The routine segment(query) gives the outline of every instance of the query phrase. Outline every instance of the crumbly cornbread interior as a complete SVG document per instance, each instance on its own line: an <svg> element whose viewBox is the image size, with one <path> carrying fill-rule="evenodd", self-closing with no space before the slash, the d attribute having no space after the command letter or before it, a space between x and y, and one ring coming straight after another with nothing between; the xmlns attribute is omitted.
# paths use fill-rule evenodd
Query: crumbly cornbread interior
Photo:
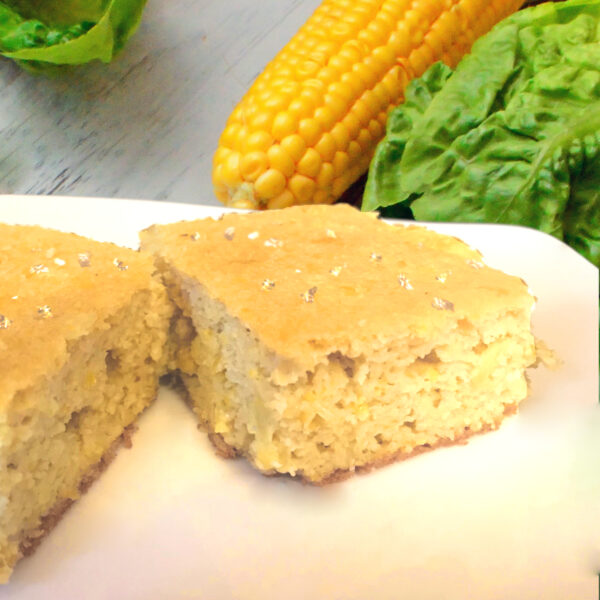
<svg viewBox="0 0 600 600"><path fill-rule="evenodd" d="M229 315L224 304L211 299L198 283L181 277L176 285L181 286L179 337L176 364L193 408L222 454L242 454L263 473L288 473L316 483L406 455L430 446L456 441L468 435L497 427L528 393L524 369L534 361L533 340L522 318L508 311L478 323L463 320L455 323L433 341L410 338L373 339L327 351L308 371L267 350L239 320Z"/></svg>
<svg viewBox="0 0 600 600"><path fill-rule="evenodd" d="M345 208L299 207L284 221L276 215L227 216L221 221L205 221L154 228L142 234L142 245L155 253L172 300L178 307L171 368L178 370L192 407L222 454L241 454L263 473L288 473L316 484L495 427L528 395L525 369L536 361L536 351L529 320L533 301L524 283L478 263L480 256L456 240L417 228L398 230ZM306 231L298 248L294 246L286 224L293 223ZM312 299L300 293L316 280ZM243 294L253 284L253 304L249 304ZM437 264L430 264L426 246L432 246ZM469 276L474 282L472 289L480 299L470 297ZM225 236L217 252L209 250ZM319 337L319 323L329 332ZM399 246L400 254L392 257L392 248Z"/></svg>
<svg viewBox="0 0 600 600"><path fill-rule="evenodd" d="M163 286L154 274L152 262L134 252L72 236L30 228L17 230L3 227L0 242L22 244L21 251L13 246L11 253L0 253L0 268L5 276L0 301L4 325L0 333L0 362L11 377L0 382L0 582L6 583L17 560L32 550L58 519L54 518L76 499L114 452L116 442L156 396L159 378L166 369L165 345L172 311ZM41 304L47 307L46 313L38 315L37 307Z"/></svg>

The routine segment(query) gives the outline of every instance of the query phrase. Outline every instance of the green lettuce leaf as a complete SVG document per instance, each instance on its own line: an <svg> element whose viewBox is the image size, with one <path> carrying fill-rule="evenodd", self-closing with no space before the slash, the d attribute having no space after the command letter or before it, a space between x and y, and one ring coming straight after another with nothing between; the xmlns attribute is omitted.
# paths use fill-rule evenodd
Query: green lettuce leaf
<svg viewBox="0 0 600 600"><path fill-rule="evenodd" d="M138 26L146 0L35 0L6 0L0 3L0 55L19 61L24 66L35 69L41 69L54 65L79 64L98 59L108 63L122 47Z"/></svg>
<svg viewBox="0 0 600 600"><path fill-rule="evenodd" d="M413 81L407 89L406 102L391 113L385 137L377 149L371 165L362 206L363 210L383 209L384 214L396 215L408 211L418 220L507 223L533 227L564 240L593 263L600 266L600 0L570 0L560 3L547 3L514 14L480 39L454 72L442 64L435 65L419 80Z"/></svg>

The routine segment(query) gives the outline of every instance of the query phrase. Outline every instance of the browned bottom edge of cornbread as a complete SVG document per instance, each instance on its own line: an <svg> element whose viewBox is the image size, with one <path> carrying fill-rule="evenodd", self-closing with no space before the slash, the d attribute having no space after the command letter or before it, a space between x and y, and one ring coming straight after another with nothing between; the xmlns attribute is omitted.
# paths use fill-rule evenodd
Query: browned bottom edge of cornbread
<svg viewBox="0 0 600 600"><path fill-rule="evenodd" d="M401 462L439 448L461 445L466 445L473 436L490 432L499 428L504 419L499 419L496 423L483 426L479 431L472 431L467 427L464 432L453 439L441 439L433 443L416 447L411 452L397 451L387 456L366 464L358 466L353 469L339 469L319 481L315 481L305 477L300 473L295 477L305 484L322 486L343 481L350 478L356 474L365 474L396 462ZM227 459L240 458L244 455L226 442L220 433L208 433L208 437L212 444L217 455ZM517 413L518 409L517 405L506 406L504 417ZM292 477L289 473L267 472L261 474L270 477Z"/></svg>
<svg viewBox="0 0 600 600"><path fill-rule="evenodd" d="M300 471L294 475L275 471L261 471L262 475L269 477L284 477L298 480L307 485L322 486L343 481L350 478L356 474L365 474L388 465L413 458L439 448L466 445L472 437L497 430L506 418L518 413L519 403L505 405L503 414L492 423L484 424L479 430L472 430L467 426L462 433L456 435L453 439L447 438L442 438L430 443L423 444L414 448L410 451L398 450L365 464L358 465L351 469L338 469L318 481L307 477ZM223 459L249 458L244 452L227 443L221 434L210 431L209 425L205 422L200 421L197 428L206 432L216 454ZM171 372L168 378L163 379L163 383L178 393L192 411L194 408L194 403L190 393L183 381L179 372Z"/></svg>
<svg viewBox="0 0 600 600"><path fill-rule="evenodd" d="M319 482L315 485L324 485L341 481L349 478L355 473L364 474L387 465L409 459L439 448L460 445L466 445L472 437L490 432L499 428L505 417L516 414L519 406L515 405L506 405L503 418L499 419L493 424L484 425L480 430L474 431L467 427L464 432L453 439L441 439L431 444L426 444L416 447L409 453L399 451L392 453L389 457L385 457L367 464L357 467L355 471L349 470L338 470Z"/></svg>
<svg viewBox="0 0 600 600"><path fill-rule="evenodd" d="M24 532L23 538L19 544L19 550L22 558L32 555L46 536L56 527L68 510L77 500L64 497L56 503L48 513L41 518L40 524L34 531ZM137 424L130 424L123 432L111 445L98 462L89 469L82 479L78 487L80 494L85 494L116 457L121 447L132 448L132 436L137 430Z"/></svg>

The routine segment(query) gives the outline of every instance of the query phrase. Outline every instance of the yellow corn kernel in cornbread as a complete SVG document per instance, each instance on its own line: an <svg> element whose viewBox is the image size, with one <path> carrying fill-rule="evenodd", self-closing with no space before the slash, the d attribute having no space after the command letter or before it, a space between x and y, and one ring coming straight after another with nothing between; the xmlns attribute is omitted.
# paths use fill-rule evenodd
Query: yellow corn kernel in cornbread
<svg viewBox="0 0 600 600"><path fill-rule="evenodd" d="M179 315L177 349L172 367L178 369L194 409L221 453L245 455L262 473L288 473L316 483L386 461L495 427L528 395L525 369L535 362L535 344L530 329L530 316L534 300L523 281L483 265L480 254L458 240L420 227L393 226L345 205L295 207L261 213L227 214L221 219L155 226L142 233L142 247L154 253Z"/></svg>
<svg viewBox="0 0 600 600"><path fill-rule="evenodd" d="M6 582L18 558L29 553L72 501L77 498L113 455L119 440L157 393L158 379L166 367L165 346L172 309L162 285L155 275L152 259L132 250L38 227L0 225L0 582Z"/></svg>

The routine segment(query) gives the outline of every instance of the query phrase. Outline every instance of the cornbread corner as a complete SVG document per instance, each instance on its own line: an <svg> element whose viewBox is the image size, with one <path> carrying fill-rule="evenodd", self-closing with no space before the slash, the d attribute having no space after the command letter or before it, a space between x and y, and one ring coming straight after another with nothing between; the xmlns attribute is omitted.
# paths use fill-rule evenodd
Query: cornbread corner
<svg viewBox="0 0 600 600"><path fill-rule="evenodd" d="M393 226L345 205L316 205L245 214L229 213L221 218L154 226L141 233L142 248L153 253L178 314L171 367L179 372L190 403L221 455L243 455L264 474L285 473L315 483L321 483L497 427L529 393L525 370L536 362L535 344L529 323L534 300L523 281L482 264L481 255L456 239L416 226Z"/></svg>
<svg viewBox="0 0 600 600"><path fill-rule="evenodd" d="M110 244L96 242L74 235L35 227L0 225L0 474L0 583L6 583L17 560L30 553L71 503L85 490L113 456L120 442L127 443L136 418L157 394L158 378L166 369L165 349L172 308L149 256Z"/></svg>

